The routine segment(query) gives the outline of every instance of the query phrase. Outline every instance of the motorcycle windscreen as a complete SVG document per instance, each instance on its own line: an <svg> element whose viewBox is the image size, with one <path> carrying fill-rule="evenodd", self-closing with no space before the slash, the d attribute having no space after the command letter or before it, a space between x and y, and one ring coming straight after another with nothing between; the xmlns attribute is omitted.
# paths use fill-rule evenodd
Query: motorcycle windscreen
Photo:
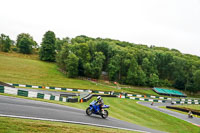
<svg viewBox="0 0 200 133"><path fill-rule="evenodd" d="M111 106L107 105L103 105L102 108L109 108Z"/></svg>

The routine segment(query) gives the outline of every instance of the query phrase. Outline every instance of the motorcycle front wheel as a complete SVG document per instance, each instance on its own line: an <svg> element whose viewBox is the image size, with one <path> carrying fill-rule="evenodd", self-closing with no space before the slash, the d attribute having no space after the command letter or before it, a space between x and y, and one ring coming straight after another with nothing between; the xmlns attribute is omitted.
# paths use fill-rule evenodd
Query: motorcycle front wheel
<svg viewBox="0 0 200 133"><path fill-rule="evenodd" d="M89 106L86 110L86 113L89 117L92 113L92 109L91 111Z"/></svg>
<svg viewBox="0 0 200 133"><path fill-rule="evenodd" d="M108 116L108 111L107 110L103 110L105 111L101 114L102 118L106 119Z"/></svg>

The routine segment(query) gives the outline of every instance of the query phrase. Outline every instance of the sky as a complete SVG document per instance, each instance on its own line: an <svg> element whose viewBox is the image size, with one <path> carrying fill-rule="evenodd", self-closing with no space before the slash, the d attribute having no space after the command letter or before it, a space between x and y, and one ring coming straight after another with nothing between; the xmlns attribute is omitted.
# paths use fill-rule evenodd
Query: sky
<svg viewBox="0 0 200 133"><path fill-rule="evenodd" d="M174 48L184 53L196 55L200 56L200 0L0 0L0 34L3 33L10 36L11 39L16 40L18 34L23 33L28 33L40 44L43 36L47 30L54 31L58 38L68 37L72 38L79 35L85 35L91 37L95 37L108 38L131 42L131 43L160 46L161 47Z"/></svg>

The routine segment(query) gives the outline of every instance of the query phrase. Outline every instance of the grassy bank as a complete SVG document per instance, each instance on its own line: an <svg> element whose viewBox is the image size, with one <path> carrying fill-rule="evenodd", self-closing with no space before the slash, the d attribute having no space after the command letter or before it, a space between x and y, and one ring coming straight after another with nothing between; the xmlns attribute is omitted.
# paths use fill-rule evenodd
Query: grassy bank
<svg viewBox="0 0 200 133"><path fill-rule="evenodd" d="M72 88L87 89L106 91L111 91L113 90L119 92L126 92L140 94L149 94L158 95L150 89L144 89L140 87L136 87L126 88L122 85L123 86L121 90L116 89L116 85L112 84L113 83L105 84L103 80L102 82L100 79L100 83L97 83L86 80L67 78L64 74L59 71L57 65L54 63L45 62L41 61L38 59L38 55L27 55L16 53L6 53L0 52L0 81L11 83L24 84L43 86L64 87Z"/></svg>
<svg viewBox="0 0 200 133"><path fill-rule="evenodd" d="M193 125L189 123L184 121L168 115L152 109L146 107L141 105L137 104L135 100L126 99L112 98L102 98L104 99L104 103L109 105L112 107L109 109L109 115L113 117L136 124L154 129L168 132L181 133L186 133L190 132L191 133L195 133L200 131L199 127ZM40 99L40 101L50 102L78 108L83 109L85 110L88 106L91 101L96 98L92 98L89 102L85 103L69 103L56 101L52 101ZM26 98L29 99L37 100L39 99L31 98ZM7 94L2 94L5 95L9 95ZM20 96L15 96L18 97Z"/></svg>
<svg viewBox="0 0 200 133"><path fill-rule="evenodd" d="M15 132L26 133L40 132L45 133L56 133L54 132L60 133L64 133L62 132L69 133L79 133L77 132L86 133L117 133L115 132L124 133L132 133L131 131L121 130L117 129L105 128L90 126L74 124L66 123L54 122L35 120L22 119L14 118L0 117L0 132L3 133L11 133Z"/></svg>
<svg viewBox="0 0 200 133"><path fill-rule="evenodd" d="M149 95L160 96L160 95L156 93L151 89L143 89L139 88L135 89L131 88L122 88L123 91L132 92L130 93L138 94Z"/></svg>
<svg viewBox="0 0 200 133"><path fill-rule="evenodd" d="M108 91L113 90L113 88L108 86L98 84L90 82L90 81L76 79L72 79L65 77L67 76L58 71L58 68L55 63L50 63L41 61L37 59L37 55L25 55L13 53L14 54L9 54L0 52L0 64L1 62L0 69L0 81L6 82L23 84L38 85L48 86L63 87L75 88L86 89L106 90Z"/></svg>

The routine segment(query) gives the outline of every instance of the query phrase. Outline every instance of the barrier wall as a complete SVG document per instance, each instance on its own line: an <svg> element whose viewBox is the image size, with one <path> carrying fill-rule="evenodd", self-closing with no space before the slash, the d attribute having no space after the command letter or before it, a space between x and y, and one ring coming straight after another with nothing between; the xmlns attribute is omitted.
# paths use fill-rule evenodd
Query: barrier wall
<svg viewBox="0 0 200 133"><path fill-rule="evenodd" d="M161 101L159 100L155 100L157 99L161 99L162 101L171 100L173 99L169 97L158 96L146 95L132 94L124 93L122 94L118 92L105 91L91 90L77 89L65 88L53 87L41 86L27 85L15 84L11 83L7 83L7 84L20 87L25 87L38 88L49 89L62 90L71 91L80 92L84 92L86 91L90 93L96 93L98 95L104 94L105 95L115 95L120 96L120 95L124 97L135 97L143 99L152 98L154 98L155 103L157 101ZM181 98L180 101L175 101L175 103L180 104L200 104L200 100L198 99L189 99ZM134 98L130 98L128 99L132 99ZM148 101L147 99L146 101Z"/></svg>
<svg viewBox="0 0 200 133"><path fill-rule="evenodd" d="M35 92L33 91L26 91L15 88L6 87L4 86L0 86L0 93L4 93L9 94L21 96L33 98L39 98L41 99L52 100L66 102L78 102L78 98L68 98L57 96L47 94Z"/></svg>

